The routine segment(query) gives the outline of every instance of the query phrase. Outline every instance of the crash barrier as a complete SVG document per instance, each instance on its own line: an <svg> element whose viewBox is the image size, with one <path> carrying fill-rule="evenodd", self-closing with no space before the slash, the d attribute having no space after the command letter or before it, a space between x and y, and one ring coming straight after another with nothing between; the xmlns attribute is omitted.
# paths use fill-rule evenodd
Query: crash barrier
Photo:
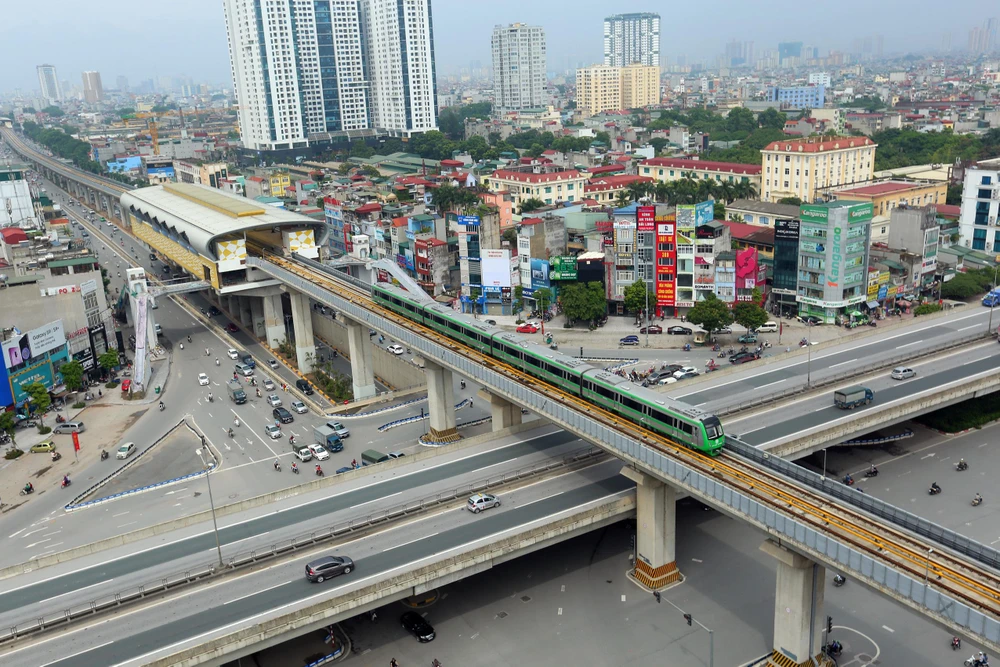
<svg viewBox="0 0 1000 667"><path fill-rule="evenodd" d="M368 417L387 412L392 411L413 405L427 400L427 395L400 403L388 406L374 410L365 412L349 414L339 414L333 415L339 420L346 420L350 419Z"/></svg>
<svg viewBox="0 0 1000 667"><path fill-rule="evenodd" d="M378 427L378 432L384 432L399 426L424 420L429 418L429 410L423 414L409 417L393 421ZM472 399L464 399L455 405L455 411L467 406L472 407Z"/></svg>
<svg viewBox="0 0 1000 667"><path fill-rule="evenodd" d="M73 498L63 509L68 512L89 507L126 496L135 494L177 483L205 474L204 470L154 484L125 491L119 493L89 501L83 502L78 502L105 485L133 466L147 453L181 426L187 428L198 437L203 438L202 434L188 424L186 416L154 442L134 456L124 464ZM213 460L212 469L216 465Z"/></svg>
<svg viewBox="0 0 1000 667"><path fill-rule="evenodd" d="M430 447L438 447L447 445L453 443L455 440L441 441L434 440L429 438L429 434L425 434L418 439L418 445ZM492 416L489 416L467 422L456 424L456 429L462 429L487 423L492 422Z"/></svg>
<svg viewBox="0 0 1000 667"><path fill-rule="evenodd" d="M911 429L907 429L901 433L889 436L873 438L863 438L846 441L839 444L844 445L870 445L887 443L913 437L914 433Z"/></svg>
<svg viewBox="0 0 1000 667"><path fill-rule="evenodd" d="M225 572L230 572L270 559L398 520L404 519L468 496L494 488L541 475L570 465L594 461L608 456L600 448L587 446L558 459L545 461L507 473L461 485L457 488L346 521L315 531L273 543L264 548L241 552L224 559L221 571L217 560L160 578L155 581L114 592L50 615L33 618L29 621L0 630L0 645L47 630L65 626L71 623L106 611L119 609L127 604L140 601Z"/></svg>
<svg viewBox="0 0 1000 667"><path fill-rule="evenodd" d="M961 347L977 341L993 337L994 333L981 331L963 337L931 350L915 351L883 359L861 367L851 368L827 378L811 381L806 389L814 390L836 384L843 384L852 378L899 365L904 362ZM805 389L801 386L788 388L779 392L758 396L745 401L714 409L713 413L720 417L734 414L792 396L800 397Z"/></svg>
<svg viewBox="0 0 1000 667"><path fill-rule="evenodd" d="M845 485L839 481L826 478L780 457L770 454L727 435L726 446L728 451L835 498L841 501L936 542L993 569L1000 567L1000 552L975 540L908 512L860 491L855 487Z"/></svg>

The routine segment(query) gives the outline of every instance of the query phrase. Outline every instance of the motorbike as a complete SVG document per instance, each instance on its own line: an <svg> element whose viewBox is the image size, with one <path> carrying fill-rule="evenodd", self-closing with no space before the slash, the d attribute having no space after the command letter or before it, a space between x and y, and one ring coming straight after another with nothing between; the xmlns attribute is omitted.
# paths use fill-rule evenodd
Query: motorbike
<svg viewBox="0 0 1000 667"><path fill-rule="evenodd" d="M33 487L25 487L20 490L20 495L25 496L23 495L28 495L34 492L34 491Z"/></svg>
<svg viewBox="0 0 1000 667"><path fill-rule="evenodd" d="M274 470L278 472L282 471L281 470L281 464L276 462L273 466Z"/></svg>
<svg viewBox="0 0 1000 667"><path fill-rule="evenodd" d="M57 452L53 452L51 456L51 461L54 462L59 461L62 457L60 456L62 455Z"/></svg>
<svg viewBox="0 0 1000 667"><path fill-rule="evenodd" d="M216 366L220 366L220 361L217 357L215 360L215 364Z"/></svg>
<svg viewBox="0 0 1000 667"><path fill-rule="evenodd" d="M55 419L56 423L63 423L67 422L65 417L61 415L57 415Z"/></svg>
<svg viewBox="0 0 1000 667"><path fill-rule="evenodd" d="M107 459L109 458L109 454L106 450L102 450L101 453L100 457L102 461Z"/></svg>
<svg viewBox="0 0 1000 667"><path fill-rule="evenodd" d="M877 324L875 320L871 320L866 324L871 327L877 327Z"/></svg>
<svg viewBox="0 0 1000 667"><path fill-rule="evenodd" d="M688 352L689 350L690 352L692 348L690 343L686 343L683 347L683 351Z"/></svg>
<svg viewBox="0 0 1000 667"><path fill-rule="evenodd" d="M210 402L214 402L214 396L211 394L209 394L208 397L208 401Z"/></svg>
<svg viewBox="0 0 1000 667"><path fill-rule="evenodd" d="M726 353L722 351L720 351L716 356L719 358L726 358Z"/></svg>
<svg viewBox="0 0 1000 667"><path fill-rule="evenodd" d="M956 464L956 470L959 471L963 471L968 469L968 465L965 461L961 461Z"/></svg>
<svg viewBox="0 0 1000 667"><path fill-rule="evenodd" d="M981 505L983 501L982 497L976 497L971 501L971 505L975 507Z"/></svg>
<svg viewBox="0 0 1000 667"><path fill-rule="evenodd" d="M802 338L799 343L800 347L805 347L809 344L807 339L806 338Z"/></svg>
<svg viewBox="0 0 1000 667"><path fill-rule="evenodd" d="M85 393L84 398L85 401L89 401L94 399L94 394L93 394L89 392Z"/></svg>
<svg viewBox="0 0 1000 667"><path fill-rule="evenodd" d="M971 656L970 658L966 659L964 663L965 667L988 667L988 662L985 660L981 660L976 656Z"/></svg>
<svg viewBox="0 0 1000 667"><path fill-rule="evenodd" d="M849 475L843 479L843 483L849 486L853 486L855 484L855 480Z"/></svg>
<svg viewBox="0 0 1000 667"><path fill-rule="evenodd" d="M833 584L835 587L839 587L843 586L846 582L846 578L838 574L833 577Z"/></svg>
<svg viewBox="0 0 1000 667"><path fill-rule="evenodd" d="M61 488L65 488L71 485L72 481L67 478L60 483Z"/></svg>
<svg viewBox="0 0 1000 667"><path fill-rule="evenodd" d="M719 344L715 344L712 349L713 352L718 352L722 349L721 348Z"/></svg>
<svg viewBox="0 0 1000 667"><path fill-rule="evenodd" d="M710 362L706 364L706 372L711 372L716 370L720 367L713 362L715 361L710 361Z"/></svg>
<svg viewBox="0 0 1000 667"><path fill-rule="evenodd" d="M842 653L843 647L839 641L834 640L828 644L825 648L828 655L832 657L839 657Z"/></svg>
<svg viewBox="0 0 1000 667"><path fill-rule="evenodd" d="M878 475L878 470L875 468L871 468L865 472L865 477L868 478L877 477Z"/></svg>
<svg viewBox="0 0 1000 667"><path fill-rule="evenodd" d="M321 468L317 466L315 470L315 474L320 477L324 476L324 472Z"/></svg>
<svg viewBox="0 0 1000 667"><path fill-rule="evenodd" d="M161 403L159 405L159 411L161 411L161 412L165 410L165 406Z"/></svg>
<svg viewBox="0 0 1000 667"><path fill-rule="evenodd" d="M299 469L297 466L293 465L291 469L294 474L298 474L299 473Z"/></svg>
<svg viewBox="0 0 1000 667"><path fill-rule="evenodd" d="M772 347L772 344L768 341L764 341L763 344L763 348L768 349Z"/></svg>
<svg viewBox="0 0 1000 667"><path fill-rule="evenodd" d="M951 642L951 648L954 650L959 650L961 647L961 639L958 637L953 637L953 638Z"/></svg>
<svg viewBox="0 0 1000 667"><path fill-rule="evenodd" d="M938 487L932 486L928 489L929 496L930 495L936 495L941 493L941 487L937 486Z"/></svg>

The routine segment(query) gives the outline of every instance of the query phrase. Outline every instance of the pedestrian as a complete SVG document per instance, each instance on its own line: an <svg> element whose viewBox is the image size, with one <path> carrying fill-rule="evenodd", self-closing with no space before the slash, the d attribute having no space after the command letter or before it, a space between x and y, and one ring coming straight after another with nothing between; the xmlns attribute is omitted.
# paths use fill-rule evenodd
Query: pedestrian
<svg viewBox="0 0 1000 667"><path fill-rule="evenodd" d="M238 375L236 371L234 371L233 374L233 378L234 380L238 380Z"/></svg>
<svg viewBox="0 0 1000 667"><path fill-rule="evenodd" d="M353 459L352 462L352 468L355 468L355 470L358 466L356 459Z"/></svg>
<svg viewBox="0 0 1000 667"><path fill-rule="evenodd" d="M102 398L103 396L102 390L100 388L99 390L99 398Z"/></svg>

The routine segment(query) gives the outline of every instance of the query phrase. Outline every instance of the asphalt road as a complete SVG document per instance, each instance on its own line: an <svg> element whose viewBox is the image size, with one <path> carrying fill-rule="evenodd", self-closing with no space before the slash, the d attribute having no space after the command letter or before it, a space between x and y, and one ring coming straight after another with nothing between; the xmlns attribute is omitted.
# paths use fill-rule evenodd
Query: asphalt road
<svg viewBox="0 0 1000 667"><path fill-rule="evenodd" d="M448 558L451 553L488 542L506 533L538 522L547 521L565 512L632 491L633 483L619 474L620 466L606 463L582 472L539 483L502 496L503 506L476 516L463 509L448 510L379 534L359 539L340 549L319 549L238 577L219 586L202 586L176 598L125 611L114 623L90 623L85 631L51 635L30 646L0 654L6 666L72 665L76 667L140 664L167 647L175 647L237 625L251 622L325 597L332 598L414 566ZM316 556L329 552L350 555L356 562L357 570L328 583L311 585L302 575L303 563ZM170 604L170 614L164 614L161 604Z"/></svg>

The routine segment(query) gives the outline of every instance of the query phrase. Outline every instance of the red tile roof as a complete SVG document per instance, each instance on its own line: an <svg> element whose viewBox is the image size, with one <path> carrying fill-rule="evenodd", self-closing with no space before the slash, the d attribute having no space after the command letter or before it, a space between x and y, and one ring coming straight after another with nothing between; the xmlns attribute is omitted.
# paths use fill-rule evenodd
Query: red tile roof
<svg viewBox="0 0 1000 667"><path fill-rule="evenodd" d="M460 167L464 165L463 161L457 160L449 159L445 159L440 161L441 166Z"/></svg>
<svg viewBox="0 0 1000 667"><path fill-rule="evenodd" d="M500 169L493 172L492 178L503 180L507 180L535 184L557 182L581 178L582 176L579 170L568 170L557 172L537 174L528 172L520 172Z"/></svg>
<svg viewBox="0 0 1000 667"><path fill-rule="evenodd" d="M755 225L731 221L718 221L729 228L732 238L760 245L768 245L773 246L775 233L774 228Z"/></svg>
<svg viewBox="0 0 1000 667"><path fill-rule="evenodd" d="M946 217L951 217L958 218L962 208L958 205L936 204L935 206L939 215Z"/></svg>
<svg viewBox="0 0 1000 667"><path fill-rule="evenodd" d="M407 225L407 217L398 217L392 219L392 227L402 227Z"/></svg>
<svg viewBox="0 0 1000 667"><path fill-rule="evenodd" d="M615 164L611 165L607 165L591 167L586 169L587 172L593 175L600 175L623 171L626 168L620 164Z"/></svg>
<svg viewBox="0 0 1000 667"><path fill-rule="evenodd" d="M826 139L818 137L804 139L775 141L766 146L762 151L776 151L792 153L794 152L815 153L871 146L876 146L875 142L866 137L837 137Z"/></svg>
<svg viewBox="0 0 1000 667"><path fill-rule="evenodd" d="M654 182L653 177L624 174L597 177L591 180L584 187L585 194L621 189L626 187L633 182Z"/></svg>
<svg viewBox="0 0 1000 667"><path fill-rule="evenodd" d="M382 208L381 205L375 202L371 202L361 206L354 210L354 213L358 214L362 214L376 212L380 212Z"/></svg>
<svg viewBox="0 0 1000 667"><path fill-rule="evenodd" d="M532 225L539 224L543 222L543 218L534 217L529 218L522 218L520 225Z"/></svg>
<svg viewBox="0 0 1000 667"><path fill-rule="evenodd" d="M714 171L724 173L751 175L760 175L763 167L756 165L688 159L660 158L651 158L641 162L640 165L684 169Z"/></svg>
<svg viewBox="0 0 1000 667"><path fill-rule="evenodd" d="M837 190L835 194L842 195L850 195L877 196L897 192L902 192L913 189L923 188L928 186L922 184L910 183L895 181L889 181L860 187Z"/></svg>

